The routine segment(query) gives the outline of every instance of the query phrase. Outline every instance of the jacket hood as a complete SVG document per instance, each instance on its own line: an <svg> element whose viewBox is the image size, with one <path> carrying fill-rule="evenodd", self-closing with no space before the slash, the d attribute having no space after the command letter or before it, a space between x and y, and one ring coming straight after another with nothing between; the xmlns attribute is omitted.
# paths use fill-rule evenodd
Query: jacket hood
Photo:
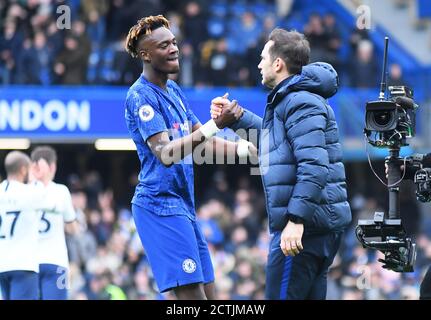
<svg viewBox="0 0 431 320"><path fill-rule="evenodd" d="M330 64L322 62L316 62L303 67L301 74L295 76L284 86L280 88L279 93L286 94L291 91L299 91L304 90L321 96L326 99L331 97L336 94L339 86L339 82L338 75L334 68Z"/></svg>

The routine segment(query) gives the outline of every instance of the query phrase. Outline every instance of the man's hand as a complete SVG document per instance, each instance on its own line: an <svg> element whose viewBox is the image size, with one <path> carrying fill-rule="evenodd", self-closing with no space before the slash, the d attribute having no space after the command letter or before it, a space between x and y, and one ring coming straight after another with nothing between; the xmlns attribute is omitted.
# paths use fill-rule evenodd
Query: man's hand
<svg viewBox="0 0 431 320"><path fill-rule="evenodd" d="M249 146L249 151L250 159L258 159L258 149L252 144L250 145Z"/></svg>
<svg viewBox="0 0 431 320"><path fill-rule="evenodd" d="M280 245L281 249L286 256L294 256L299 254L300 250L303 250L302 242L301 241L304 230L304 225L299 223L297 224L290 221L288 223L282 232L280 241Z"/></svg>
<svg viewBox="0 0 431 320"><path fill-rule="evenodd" d="M211 102L211 106L210 111L212 120L213 119L215 119L222 114L223 107L228 105L231 103L229 99L228 98L229 93L225 93L222 97L218 97L214 98Z"/></svg>
<svg viewBox="0 0 431 320"><path fill-rule="evenodd" d="M238 102L234 99L231 103L227 98L229 93L227 93L222 97L218 97L212 100L211 107L211 116L214 120L218 128L222 129L223 128L228 127L237 121L242 115L244 111L242 107L238 105Z"/></svg>

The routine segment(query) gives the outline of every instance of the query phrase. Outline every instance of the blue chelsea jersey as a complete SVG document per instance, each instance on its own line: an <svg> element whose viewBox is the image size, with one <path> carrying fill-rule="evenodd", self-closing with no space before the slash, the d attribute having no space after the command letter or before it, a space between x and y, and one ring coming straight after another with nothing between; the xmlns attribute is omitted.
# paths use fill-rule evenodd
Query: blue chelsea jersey
<svg viewBox="0 0 431 320"><path fill-rule="evenodd" d="M139 176L139 182L136 188L132 203L146 208L159 215L185 215L195 220L194 193L194 179L192 155L187 156L181 161L176 163L169 167L165 167L152 152L146 142L151 136L164 131L168 132L171 140L183 137L192 133L192 127L199 122L189 107L184 95L178 85L173 80L168 80L166 91L148 81L142 74L139 79L131 86L127 94L125 106L125 118L130 135L136 145L137 151L141 164L141 168Z"/></svg>

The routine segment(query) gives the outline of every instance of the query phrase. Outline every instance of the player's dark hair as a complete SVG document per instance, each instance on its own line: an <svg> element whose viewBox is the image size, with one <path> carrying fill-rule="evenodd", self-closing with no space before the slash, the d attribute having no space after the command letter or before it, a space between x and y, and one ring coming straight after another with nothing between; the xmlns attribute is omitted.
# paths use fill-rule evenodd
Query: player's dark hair
<svg viewBox="0 0 431 320"><path fill-rule="evenodd" d="M56 163L57 161L57 154L55 150L52 147L48 146L39 146L34 149L31 154L31 161L36 162L42 159L46 160L48 164Z"/></svg>
<svg viewBox="0 0 431 320"><path fill-rule="evenodd" d="M6 156L4 164L7 176L16 174L20 171L22 167L29 166L30 164L30 158L24 153L20 151L12 151Z"/></svg>
<svg viewBox="0 0 431 320"><path fill-rule="evenodd" d="M157 29L161 27L170 28L169 21L165 17L161 15L155 16L150 16L142 18L138 20L136 25L132 26L127 36L125 47L126 51L133 57L136 58L139 56L138 47L139 41L152 33L152 31Z"/></svg>
<svg viewBox="0 0 431 320"><path fill-rule="evenodd" d="M304 35L294 30L293 31L289 31L279 28L273 30L269 36L269 40L271 40L275 43L270 47L269 52L272 61L278 58L282 59L285 63L290 74L297 74L301 73L303 67L309 63L310 50L310 46Z"/></svg>

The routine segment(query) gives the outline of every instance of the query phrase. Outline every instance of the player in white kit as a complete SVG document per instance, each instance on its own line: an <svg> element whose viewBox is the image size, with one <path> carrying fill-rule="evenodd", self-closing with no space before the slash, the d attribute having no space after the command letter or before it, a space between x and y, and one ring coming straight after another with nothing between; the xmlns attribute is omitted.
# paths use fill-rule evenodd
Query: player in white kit
<svg viewBox="0 0 431 320"><path fill-rule="evenodd" d="M77 230L76 214L72 204L71 196L68 188L64 185L53 182L57 167L57 155L55 150L48 146L42 146L34 149L31 155L31 160L37 167L35 177L43 184L50 196L55 198L62 202L64 210L61 214L54 214L44 211L40 212L38 252L39 256L39 282L40 298L43 300L66 300L68 291L68 276L69 264L68 255L65 238L65 223L72 224L72 230Z"/></svg>
<svg viewBox="0 0 431 320"><path fill-rule="evenodd" d="M41 185L27 184L30 170L30 158L25 154L19 151L12 151L6 157L4 162L7 179L0 183L0 285L3 299L8 300L39 299L38 280L39 262L37 253L38 247L38 226L40 218L35 210L43 210L50 212L62 211L62 202L49 196Z"/></svg>

